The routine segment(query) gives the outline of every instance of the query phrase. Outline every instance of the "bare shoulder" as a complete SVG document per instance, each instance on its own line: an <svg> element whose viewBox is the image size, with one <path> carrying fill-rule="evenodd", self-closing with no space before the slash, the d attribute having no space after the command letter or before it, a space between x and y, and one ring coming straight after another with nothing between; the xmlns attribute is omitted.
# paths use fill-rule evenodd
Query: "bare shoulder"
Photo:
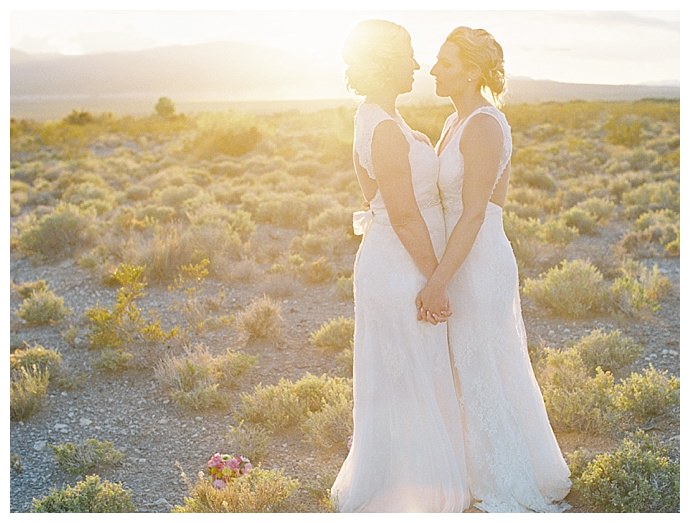
<svg viewBox="0 0 690 523"><path fill-rule="evenodd" d="M387 158L394 159L404 153L409 147L404 135L399 125L394 120L384 120L377 125L374 131L372 143L372 155L380 157L384 156Z"/></svg>
<svg viewBox="0 0 690 523"><path fill-rule="evenodd" d="M472 117L467 123L463 133L463 142L466 138L469 141L496 142L501 143L503 139L503 131L501 125L495 117L489 114L483 113L479 113Z"/></svg>

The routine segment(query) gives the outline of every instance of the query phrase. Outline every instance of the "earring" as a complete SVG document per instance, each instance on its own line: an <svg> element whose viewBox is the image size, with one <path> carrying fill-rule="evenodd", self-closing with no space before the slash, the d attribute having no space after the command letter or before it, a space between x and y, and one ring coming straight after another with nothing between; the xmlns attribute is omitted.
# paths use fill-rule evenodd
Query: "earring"
<svg viewBox="0 0 690 523"><path fill-rule="evenodd" d="M473 81L473 79L469 77L468 76L467 81L468 83Z"/></svg>

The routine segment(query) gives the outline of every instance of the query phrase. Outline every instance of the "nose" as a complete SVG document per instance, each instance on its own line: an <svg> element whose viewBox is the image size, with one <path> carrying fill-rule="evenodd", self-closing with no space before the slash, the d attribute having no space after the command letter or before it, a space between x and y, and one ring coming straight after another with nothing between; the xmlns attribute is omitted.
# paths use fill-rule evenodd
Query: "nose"
<svg viewBox="0 0 690 523"><path fill-rule="evenodd" d="M435 63L433 67L431 68L430 73L432 76L436 76L436 71L438 63L439 62Z"/></svg>
<svg viewBox="0 0 690 523"><path fill-rule="evenodd" d="M414 69L414 70L418 70L420 69L420 65L419 64L416 60L417 59L413 59Z"/></svg>

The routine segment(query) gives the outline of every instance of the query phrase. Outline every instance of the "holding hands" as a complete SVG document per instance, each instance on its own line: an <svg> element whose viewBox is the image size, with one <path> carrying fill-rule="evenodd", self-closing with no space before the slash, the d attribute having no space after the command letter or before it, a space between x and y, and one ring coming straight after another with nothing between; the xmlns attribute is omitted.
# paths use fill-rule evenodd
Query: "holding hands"
<svg viewBox="0 0 690 523"><path fill-rule="evenodd" d="M418 320L422 321L426 321L435 325L439 323L446 322L452 314L448 294L446 288L428 283L418 294L416 298L417 316Z"/></svg>

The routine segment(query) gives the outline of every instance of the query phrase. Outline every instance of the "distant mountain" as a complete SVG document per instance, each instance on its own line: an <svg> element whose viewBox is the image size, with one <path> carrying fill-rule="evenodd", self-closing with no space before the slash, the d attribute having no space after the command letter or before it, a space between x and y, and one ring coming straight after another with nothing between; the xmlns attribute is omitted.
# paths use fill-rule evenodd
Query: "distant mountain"
<svg viewBox="0 0 690 523"><path fill-rule="evenodd" d="M316 99L331 99L345 101L347 94L344 84L343 66L338 58L327 63L313 56L296 54L282 50L235 42L217 42L205 44L164 47L146 50L74 56L56 55L34 55L10 49L10 92L12 116L36 118L36 113L49 118L51 103L93 110L110 110L114 112L150 112L159 96L168 96L177 103L242 101L247 102ZM651 97L660 98L680 98L680 85L637 85L623 86L571 84L517 77L508 80L508 102L525 102L558 101L577 99L626 100ZM407 101L435 101L433 78L421 72L416 75L414 93L405 97Z"/></svg>

